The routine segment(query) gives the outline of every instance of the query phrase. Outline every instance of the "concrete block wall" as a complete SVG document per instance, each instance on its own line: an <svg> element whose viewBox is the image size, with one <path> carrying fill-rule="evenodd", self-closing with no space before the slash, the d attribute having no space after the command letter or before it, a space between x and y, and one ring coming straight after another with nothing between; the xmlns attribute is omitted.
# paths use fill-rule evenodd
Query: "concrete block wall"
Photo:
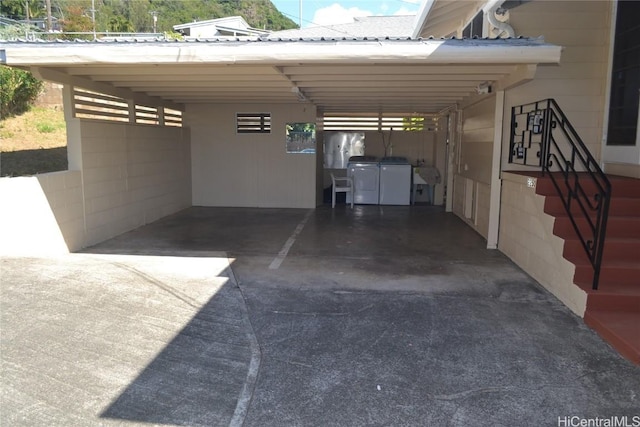
<svg viewBox="0 0 640 427"><path fill-rule="evenodd" d="M86 245L91 245L156 220L162 217L191 206L191 177L189 139L188 129L125 124L114 122L103 122L86 120L81 122L82 158L86 212Z"/></svg>
<svg viewBox="0 0 640 427"><path fill-rule="evenodd" d="M82 176L80 171L65 171L39 175L37 178L46 196L57 222L58 226L66 244L68 251L74 251L82 248L84 241L84 211L82 185Z"/></svg>
<svg viewBox="0 0 640 427"><path fill-rule="evenodd" d="M71 166L79 169L25 177L0 179L0 197L3 207L0 211L0 255L13 256L35 256L60 254L75 251L110 238L191 206L191 157L188 129L172 128L86 120L73 120L68 147Z"/></svg>
<svg viewBox="0 0 640 427"><path fill-rule="evenodd" d="M315 208L317 204L317 154L286 153L286 124L298 122L316 122L316 108L304 103L292 104L196 104L188 106L184 121L191 130L193 181L193 205L198 206L304 208ZM271 131L267 133L250 133L244 134L236 132L236 113L262 112L271 114Z"/></svg>
<svg viewBox="0 0 640 427"><path fill-rule="evenodd" d="M586 308L587 294L572 282L575 266L562 257L564 241L553 234L554 217L543 213L544 197L536 194L535 189L527 186L527 176L504 172L502 178L502 198L498 248L526 272L553 294L575 313L582 317Z"/></svg>
<svg viewBox="0 0 640 427"><path fill-rule="evenodd" d="M63 171L28 177L0 178L0 200L4 201L0 214L0 254L7 256L37 256L61 254L82 248L84 241L84 226L81 173L77 171Z"/></svg>

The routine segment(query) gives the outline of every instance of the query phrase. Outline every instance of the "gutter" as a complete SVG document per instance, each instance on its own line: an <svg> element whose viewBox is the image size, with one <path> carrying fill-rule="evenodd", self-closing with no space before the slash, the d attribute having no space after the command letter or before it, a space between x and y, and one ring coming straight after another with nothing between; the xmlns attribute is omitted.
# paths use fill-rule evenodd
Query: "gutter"
<svg viewBox="0 0 640 427"><path fill-rule="evenodd" d="M299 64L378 64L382 63L415 64L556 64L560 62L561 47L545 43L538 39L418 40L403 40L274 41L190 42L157 43L153 42L73 43L7 43L0 56L2 63L15 66L67 66L88 64L97 65L111 65L210 64L228 65L237 64L266 64L270 65Z"/></svg>

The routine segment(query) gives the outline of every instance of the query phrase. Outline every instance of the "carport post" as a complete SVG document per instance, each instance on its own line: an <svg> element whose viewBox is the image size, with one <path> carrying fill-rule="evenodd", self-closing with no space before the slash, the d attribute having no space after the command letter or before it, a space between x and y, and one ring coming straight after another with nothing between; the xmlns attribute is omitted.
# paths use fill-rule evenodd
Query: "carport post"
<svg viewBox="0 0 640 427"><path fill-rule="evenodd" d="M498 245L499 222L500 218L501 190L501 181L500 177L501 173L502 142L503 128L504 104L505 92L502 90L496 92L496 97L494 119L494 133L492 157L491 179L489 209L489 220L487 238L487 249L497 249Z"/></svg>

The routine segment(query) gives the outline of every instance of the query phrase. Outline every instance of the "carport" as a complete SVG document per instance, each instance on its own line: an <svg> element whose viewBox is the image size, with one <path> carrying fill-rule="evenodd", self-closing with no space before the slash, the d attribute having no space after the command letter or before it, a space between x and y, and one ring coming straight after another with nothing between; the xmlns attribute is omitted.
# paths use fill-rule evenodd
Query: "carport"
<svg viewBox="0 0 640 427"><path fill-rule="evenodd" d="M37 179L60 229L61 242L72 251L90 247L81 254L55 260L5 259L10 307L4 310L14 333L7 364L12 367L7 389L16 410L5 411L8 422L79 424L132 422L201 425L284 425L549 424L574 414L635 416L637 372L540 286L497 251L488 251L496 224L490 225L489 242L440 207L356 206L353 210L318 207L322 184L321 145L315 156L284 153L286 122L321 122L324 114L429 114L443 118L532 79L538 66L558 63L561 49L538 40L351 38L311 39L250 39L227 40L6 43L0 51L3 63L29 69L46 79L64 83L69 139L70 171ZM237 132L237 113L269 113L269 132L246 134ZM496 148L502 146L502 103L498 100L487 131ZM491 188L491 217L497 217L498 192ZM39 336L41 353L20 337ZM448 149L455 153L456 129L450 129ZM478 153L499 162L499 150ZM215 271L209 257L223 264ZM447 194L448 203L463 195Z"/></svg>
<svg viewBox="0 0 640 427"><path fill-rule="evenodd" d="M182 41L38 42L14 42L3 45L1 56L3 64L28 69L42 78L64 84L69 140L69 169L75 173L73 188L61 188L60 198L67 198L62 233L69 250L91 245L189 206L313 208L321 204L323 187L322 144L318 143L316 155L291 155L284 151L285 125L291 122L311 122L319 125L318 141L322 141L322 118L328 114L387 114L441 118L489 97L532 79L538 66L558 64L561 48L536 39L480 39L330 38L289 39L273 37ZM258 133L238 132L239 114L252 114L269 123ZM492 190L488 245L495 248L499 199L497 190ZM502 103L497 101L495 115L488 118L492 138L499 148L502 140ZM456 128L448 129L448 158L452 157L456 147ZM447 211L457 196L448 175ZM480 155L499 161L500 149Z"/></svg>

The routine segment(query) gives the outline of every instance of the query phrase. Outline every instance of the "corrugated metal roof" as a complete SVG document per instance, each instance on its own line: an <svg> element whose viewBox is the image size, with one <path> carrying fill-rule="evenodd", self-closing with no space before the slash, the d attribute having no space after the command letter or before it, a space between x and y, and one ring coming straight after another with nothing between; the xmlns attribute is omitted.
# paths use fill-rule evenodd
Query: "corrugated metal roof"
<svg viewBox="0 0 640 427"><path fill-rule="evenodd" d="M475 96L477 87L488 84L499 90L532 77L536 64L557 63L560 58L560 47L547 44L541 39L411 39L405 36L361 37L347 35L310 37L275 34L268 37L213 38L177 41L158 39L122 39L91 41L23 41L4 43L0 46L0 63L31 69L42 78L124 98L131 97L141 104L237 103L271 105L275 103L310 102L323 111L394 112L437 112Z"/></svg>
<svg viewBox="0 0 640 427"><path fill-rule="evenodd" d="M37 39L22 39L8 40L0 39L1 43L8 44L14 43L21 44L78 44L82 45L91 44L103 45L129 43L133 44L142 43L162 45L166 43L170 45L196 43L226 44L258 42L284 42L288 43L297 42L317 43L322 42L341 42L345 41L354 42L408 42L420 43L426 40L445 41L450 41L472 45L483 45L501 43L516 46L529 46L538 45L545 42L542 37L532 38L519 36L514 38L477 37L469 38L444 37L412 38L404 36L400 37L396 36L347 36L343 35L335 36L289 36L285 34L274 33L268 36L218 37L196 38L190 38L182 40L170 40L160 37L151 38L143 37L112 37L94 40L78 39L55 39L51 40Z"/></svg>

